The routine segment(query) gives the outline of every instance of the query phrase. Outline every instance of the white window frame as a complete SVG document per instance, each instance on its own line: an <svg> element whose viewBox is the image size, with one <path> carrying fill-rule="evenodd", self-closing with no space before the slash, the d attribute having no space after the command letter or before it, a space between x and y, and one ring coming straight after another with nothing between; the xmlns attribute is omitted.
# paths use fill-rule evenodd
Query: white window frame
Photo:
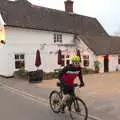
<svg viewBox="0 0 120 120"><path fill-rule="evenodd" d="M23 67L24 68L25 68L25 54L23 53L16 53L14 54L15 64L15 69L17 70ZM24 65L20 67L16 67L16 62L18 61L23 62ZM18 55L18 58L16 58L16 55ZM21 59L22 54L24 57L22 58Z"/></svg>
<svg viewBox="0 0 120 120"><path fill-rule="evenodd" d="M90 63L90 59L88 58L91 56L87 55L84 55L82 56L83 60L83 66L85 67L89 67ZM86 61L88 61L88 65L84 65L85 60ZM85 59L85 57L86 57L86 58Z"/></svg>
<svg viewBox="0 0 120 120"><path fill-rule="evenodd" d="M62 34L60 33L54 33L54 43L62 43Z"/></svg>
<svg viewBox="0 0 120 120"><path fill-rule="evenodd" d="M63 58L62 59L63 63L64 61L64 66L68 65L67 64L67 62L68 60L70 65L71 63L70 55L61 54L65 57Z"/></svg>

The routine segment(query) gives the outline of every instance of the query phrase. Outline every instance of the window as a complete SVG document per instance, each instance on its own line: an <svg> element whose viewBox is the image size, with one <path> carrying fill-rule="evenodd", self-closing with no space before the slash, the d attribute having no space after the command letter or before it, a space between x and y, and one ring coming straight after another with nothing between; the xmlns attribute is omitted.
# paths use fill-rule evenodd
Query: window
<svg viewBox="0 0 120 120"><path fill-rule="evenodd" d="M118 57L118 64L120 64L120 54Z"/></svg>
<svg viewBox="0 0 120 120"><path fill-rule="evenodd" d="M66 65L69 65L70 64L70 60L66 60Z"/></svg>
<svg viewBox="0 0 120 120"><path fill-rule="evenodd" d="M70 63L70 56L68 55L66 55L66 65L69 65Z"/></svg>
<svg viewBox="0 0 120 120"><path fill-rule="evenodd" d="M62 55L62 66L66 65L65 64L65 57L66 56Z"/></svg>
<svg viewBox="0 0 120 120"><path fill-rule="evenodd" d="M15 54L15 69L19 69L23 67L25 67L25 63L24 54Z"/></svg>
<svg viewBox="0 0 120 120"><path fill-rule="evenodd" d="M62 34L56 33L54 33L54 43L62 43Z"/></svg>
<svg viewBox="0 0 120 120"><path fill-rule="evenodd" d="M83 65L86 67L90 66L89 65L89 56L88 55L84 55L83 58Z"/></svg>
<svg viewBox="0 0 120 120"><path fill-rule="evenodd" d="M70 56L68 55L62 55L62 66L69 65L70 63Z"/></svg>

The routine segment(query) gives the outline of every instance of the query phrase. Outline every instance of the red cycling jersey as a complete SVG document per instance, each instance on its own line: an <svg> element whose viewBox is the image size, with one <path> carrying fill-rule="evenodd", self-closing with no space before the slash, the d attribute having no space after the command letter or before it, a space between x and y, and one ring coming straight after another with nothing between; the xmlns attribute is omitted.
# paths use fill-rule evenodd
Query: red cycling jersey
<svg viewBox="0 0 120 120"><path fill-rule="evenodd" d="M75 67L71 64L63 68L61 72L59 74L59 79L61 80L66 84L71 85L69 86L73 85L75 78L78 76L80 80L80 82L83 82L82 74L81 69L81 67L76 67L78 68Z"/></svg>

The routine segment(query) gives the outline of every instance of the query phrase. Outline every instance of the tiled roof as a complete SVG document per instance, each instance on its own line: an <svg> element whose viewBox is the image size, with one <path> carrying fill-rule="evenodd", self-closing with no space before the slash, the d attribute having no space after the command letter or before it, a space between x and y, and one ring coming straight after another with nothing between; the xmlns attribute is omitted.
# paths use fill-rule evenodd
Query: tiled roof
<svg viewBox="0 0 120 120"><path fill-rule="evenodd" d="M44 30L56 31L70 33L74 33L92 35L97 36L102 35L106 36L107 34L103 28L95 18L93 18L76 14L74 14L62 11L51 9L39 6L35 6L25 0L19 0L15 2L8 1L6 0L1 0L4 1L2 5L0 2L0 10L7 25L19 27L26 28L30 28Z"/></svg>
<svg viewBox="0 0 120 120"><path fill-rule="evenodd" d="M101 25L97 20L98 19L86 16L79 15L74 13L69 13L64 11L54 10L56 9L51 9L39 6L35 6L25 0L17 0L16 2L12 2L7 0L0 0L0 11L4 20L6 24L6 25L11 26L25 28L41 30L54 31L59 32L72 33L79 34L80 36L90 49L97 55L113 54L117 54L120 53L120 38L112 37L109 36Z"/></svg>

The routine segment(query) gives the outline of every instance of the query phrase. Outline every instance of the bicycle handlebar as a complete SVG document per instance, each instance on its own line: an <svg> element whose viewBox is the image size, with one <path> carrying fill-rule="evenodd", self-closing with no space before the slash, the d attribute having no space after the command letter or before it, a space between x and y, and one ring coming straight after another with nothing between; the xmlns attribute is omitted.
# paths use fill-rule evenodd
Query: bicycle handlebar
<svg viewBox="0 0 120 120"><path fill-rule="evenodd" d="M81 87L80 85L76 83L77 84L73 84L72 87L76 88L74 87L80 87L81 89L82 85ZM62 86L60 82L59 83L58 81L57 86Z"/></svg>
<svg viewBox="0 0 120 120"><path fill-rule="evenodd" d="M80 85L76 83L77 84L73 84L73 87L80 87L81 89L82 85L81 87Z"/></svg>

